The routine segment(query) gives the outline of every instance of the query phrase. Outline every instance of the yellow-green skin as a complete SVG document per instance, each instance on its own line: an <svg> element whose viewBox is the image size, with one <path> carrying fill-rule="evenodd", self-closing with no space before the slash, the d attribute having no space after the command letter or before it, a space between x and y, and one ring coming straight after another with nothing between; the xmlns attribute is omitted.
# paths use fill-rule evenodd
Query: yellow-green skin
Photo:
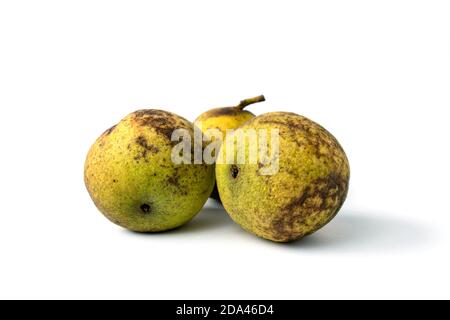
<svg viewBox="0 0 450 320"><path fill-rule="evenodd" d="M86 158L84 175L85 183L91 197L99 210L111 221L127 229L139 232L157 232L172 229L182 225L195 216L201 209L208 198L214 185L214 166L202 164L174 164L171 159L171 148L179 142L171 142L171 135L174 130L180 128L188 130L193 142L193 124L181 117L169 112L158 110L140 110L128 115L118 124L109 129L99 137L91 148Z"/></svg>
<svg viewBox="0 0 450 320"><path fill-rule="evenodd" d="M218 129L222 134L224 140L228 129L235 129L237 128L250 119L255 117L255 115L249 111L243 110L237 107L223 107L219 108L212 109L203 113L194 121L194 125L195 125L201 130L203 134L207 134L207 130L212 129ZM220 202L220 197L216 186L214 186L211 197Z"/></svg>
<svg viewBox="0 0 450 320"><path fill-rule="evenodd" d="M248 111L240 109L236 107L225 107L219 108L212 109L203 113L195 120L194 124L201 129L204 134L208 129L219 129L225 138L227 128L228 129L233 129L237 128L247 121L256 116Z"/></svg>
<svg viewBox="0 0 450 320"><path fill-rule="evenodd" d="M246 230L263 238L278 242L289 242L311 234L329 222L338 212L345 200L348 191L350 171L348 161L344 151L336 139L320 125L302 116L284 112L273 112L258 116L245 123L241 128L266 129L279 129L279 172L273 175L261 175L262 163L252 164L248 163L248 145L246 145L247 162L243 164L216 164L216 180L222 203L232 219ZM226 153L226 145L222 144L219 154L219 158Z"/></svg>

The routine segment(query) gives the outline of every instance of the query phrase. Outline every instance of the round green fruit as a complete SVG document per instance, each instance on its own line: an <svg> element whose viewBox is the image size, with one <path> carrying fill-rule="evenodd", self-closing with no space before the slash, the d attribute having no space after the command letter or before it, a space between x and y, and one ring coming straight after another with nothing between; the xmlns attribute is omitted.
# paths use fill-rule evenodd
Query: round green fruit
<svg viewBox="0 0 450 320"><path fill-rule="evenodd" d="M348 160L343 149L335 138L326 130L315 122L297 114L282 112L274 112L261 115L250 120L240 127L245 133L246 128L270 132L274 129L279 129L279 155L272 161L277 161L279 170L273 175L262 174L266 164L261 162L253 163L248 160L249 143L244 143L244 152L247 156L243 164L216 164L216 180L221 200L226 210L234 221L246 230L263 238L278 242L289 242L311 234L329 222L337 213L345 201L348 189L350 172ZM227 146L223 143L218 158L226 158ZM231 152L236 156L240 150L237 143ZM272 154L273 145L269 144L267 153Z"/></svg>
<svg viewBox="0 0 450 320"><path fill-rule="evenodd" d="M176 129L186 129L194 142L194 125L183 118L172 113L160 110L140 110L130 114L99 137L90 149L85 162L84 179L89 193L97 208L111 221L127 229L140 232L157 232L172 229L182 225L191 219L199 212L210 195L215 182L214 175L214 166L203 164L176 164L172 162L171 154L173 146L178 143L171 141L172 132Z"/></svg>
<svg viewBox="0 0 450 320"><path fill-rule="evenodd" d="M208 130L213 129L218 129L225 140L227 134L227 130L237 128L247 121L256 116L248 110L244 110L248 105L265 101L265 97L261 95L255 97L243 100L237 106L215 108L207 111L198 116L194 123L202 132L204 135L208 136ZM213 199L220 201L220 199L216 186L215 186L211 195Z"/></svg>

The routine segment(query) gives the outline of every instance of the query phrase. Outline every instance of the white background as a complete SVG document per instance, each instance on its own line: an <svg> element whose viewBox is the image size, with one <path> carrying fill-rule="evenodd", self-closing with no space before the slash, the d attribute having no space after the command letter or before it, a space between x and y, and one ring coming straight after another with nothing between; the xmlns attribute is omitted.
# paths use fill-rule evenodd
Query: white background
<svg viewBox="0 0 450 320"><path fill-rule="evenodd" d="M1 138L0 179L0 298L146 298L159 299L234 298L264 299L336 298L450 298L449 172L450 44L450 5L448 1L128 1L0 1L0 134ZM268 101L248 108L257 114L279 110L297 112L322 124L338 138L348 153L352 170L351 189L347 202L335 220L314 235L292 244L278 244L256 238L237 227L222 209L211 203L190 223L171 233L138 235L111 224L97 211L84 187L83 168L86 152L98 135L130 112L140 108L164 108L192 120L209 108L236 104L239 100L263 93Z"/></svg>

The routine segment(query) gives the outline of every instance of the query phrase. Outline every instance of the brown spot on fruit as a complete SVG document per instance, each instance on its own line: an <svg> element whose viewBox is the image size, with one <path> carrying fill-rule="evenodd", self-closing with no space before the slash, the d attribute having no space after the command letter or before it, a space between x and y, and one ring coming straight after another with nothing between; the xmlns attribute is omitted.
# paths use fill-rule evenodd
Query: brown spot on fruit
<svg viewBox="0 0 450 320"><path fill-rule="evenodd" d="M219 108L213 109L208 112L210 117L216 117L224 115L235 115L242 111L234 107L222 107L224 108Z"/></svg>
<svg viewBox="0 0 450 320"><path fill-rule="evenodd" d="M317 158L321 158L324 155L321 149L321 146L325 147L327 151L331 156L335 154L344 152L337 140L324 128L318 124L304 117L296 116L295 119L284 118L276 119L264 119L260 120L260 123L274 125L280 129L287 128L286 133L290 135L293 141L300 147L309 147L312 152ZM302 140L299 140L298 132L302 132ZM296 115L291 113L285 113L291 115Z"/></svg>
<svg viewBox="0 0 450 320"><path fill-rule="evenodd" d="M105 136L109 135L113 132L117 125L117 124L113 126L106 130L103 134Z"/></svg>
<svg viewBox="0 0 450 320"><path fill-rule="evenodd" d="M274 236L273 234L274 240L281 242L288 242L297 239L300 235L296 232L291 231L286 229L286 227L283 222L282 220L277 220L272 223L272 228L275 232Z"/></svg>
<svg viewBox="0 0 450 320"><path fill-rule="evenodd" d="M134 160L139 161L142 157L147 163L148 161L147 156L148 152L154 153L158 153L160 149L152 144L149 144L146 138L142 136L139 136L135 141L139 146L143 148L143 149L139 154L134 157Z"/></svg>
<svg viewBox="0 0 450 320"><path fill-rule="evenodd" d="M141 110L135 111L134 114L136 117L153 116L159 116L163 117L168 116L172 116L172 114L168 112L162 110L150 109L143 109Z"/></svg>
<svg viewBox="0 0 450 320"><path fill-rule="evenodd" d="M144 204L141 205L140 208L143 213L147 214L151 212L151 208L149 204L144 203Z"/></svg>
<svg viewBox="0 0 450 320"><path fill-rule="evenodd" d="M179 187L180 187L179 180L179 176L177 175L173 175L175 176L170 176L167 180L168 183L174 186Z"/></svg>
<svg viewBox="0 0 450 320"><path fill-rule="evenodd" d="M307 218L316 215L325 211L333 211L328 213L330 217L327 222L333 218L345 200L346 196L347 186L346 179L340 175L332 173L327 176L316 179L307 187L299 197L295 197L286 205L281 209L280 216L272 222L271 226L274 231L274 237L281 241L288 241L302 237L320 228L324 224L315 226L311 232L302 234L298 232L294 232L295 228L295 224L303 222Z"/></svg>
<svg viewBox="0 0 450 320"><path fill-rule="evenodd" d="M231 175L234 179L237 178L238 174L239 174L239 170L238 166L234 165L233 164L230 168L230 171Z"/></svg>
<svg viewBox="0 0 450 320"><path fill-rule="evenodd" d="M309 196L310 187L306 187L305 190L300 197L292 199L292 201L282 209L285 211L287 211L289 212L293 210L298 207L302 207Z"/></svg>
<svg viewBox="0 0 450 320"><path fill-rule="evenodd" d="M146 126L152 128L157 133L167 139L169 143L174 144L178 143L175 141L171 141L172 134L174 130L179 129L185 129L191 132L193 128L187 120L171 113L161 110L157 110L149 109L147 110L139 110L133 113L133 120L137 125L142 126Z"/></svg>
<svg viewBox="0 0 450 320"><path fill-rule="evenodd" d="M156 132L166 137L167 140L171 141L172 134L175 129L176 131L176 128L174 127L155 127Z"/></svg>
<svg viewBox="0 0 450 320"><path fill-rule="evenodd" d="M154 144L149 144L146 138L142 136L140 136L136 139L136 143L142 147L147 151L149 151L153 153L157 153L159 152L159 148L153 145Z"/></svg>

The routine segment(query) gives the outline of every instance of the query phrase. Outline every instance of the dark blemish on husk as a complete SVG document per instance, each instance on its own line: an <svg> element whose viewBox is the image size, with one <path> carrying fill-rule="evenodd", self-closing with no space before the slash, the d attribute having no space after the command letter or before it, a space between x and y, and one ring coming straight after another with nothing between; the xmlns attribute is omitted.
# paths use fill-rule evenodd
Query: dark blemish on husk
<svg viewBox="0 0 450 320"><path fill-rule="evenodd" d="M147 151L149 151L153 153L157 153L159 152L159 148L153 145L154 144L149 144L146 138L142 136L140 136L136 139L136 143L142 147Z"/></svg>
<svg viewBox="0 0 450 320"><path fill-rule="evenodd" d="M140 208L143 213L147 214L151 212L151 208L150 205L149 205L145 203L141 205Z"/></svg>
<svg viewBox="0 0 450 320"><path fill-rule="evenodd" d="M344 176L334 173L332 173L327 176L316 179L306 188L300 196L294 198L285 206L281 209L280 216L271 223L272 227L275 233L275 237L281 241L287 241L295 239L299 237L305 236L308 234L300 234L292 232L293 227L296 223L300 222L313 215L328 210L334 210L330 213L330 217L327 222L333 218L337 213L345 200L348 188L348 180ZM320 228L322 225L316 227Z"/></svg>
<svg viewBox="0 0 450 320"><path fill-rule="evenodd" d="M300 197L292 199L290 203L283 208L284 211L286 211L290 212L298 207L302 207L309 196L310 187L306 187L305 190Z"/></svg>
<svg viewBox="0 0 450 320"><path fill-rule="evenodd" d="M239 113L241 111L234 107L222 107L224 108L219 108L213 109L208 112L209 116L218 117L216 116L229 115L235 115Z"/></svg>
<svg viewBox="0 0 450 320"><path fill-rule="evenodd" d="M176 131L176 128L174 127L155 127L156 132L165 137L166 137L166 139L171 141L172 134L175 129Z"/></svg>
<svg viewBox="0 0 450 320"><path fill-rule="evenodd" d="M148 162L147 156L148 152L153 153L158 153L160 149L152 144L149 144L146 138L142 136L139 136L135 141L139 146L143 148L143 149L139 154L134 157L134 160L138 161L138 160L142 158L147 162Z"/></svg>
<svg viewBox="0 0 450 320"><path fill-rule="evenodd" d="M237 178L238 174L239 174L239 170L238 166L234 165L233 164L230 168L230 171L231 175L234 179Z"/></svg>
<svg viewBox="0 0 450 320"><path fill-rule="evenodd" d="M153 116L158 116L163 117L172 116L174 115L170 113L162 110L148 109L144 109L136 111L135 110L134 114L136 117Z"/></svg>
<svg viewBox="0 0 450 320"><path fill-rule="evenodd" d="M116 183L119 182L115 179L113 179L113 183Z"/></svg>
<svg viewBox="0 0 450 320"><path fill-rule="evenodd" d="M106 131L102 134L106 136L111 134L114 129L116 128L117 124L113 126L106 130Z"/></svg>
<svg viewBox="0 0 450 320"><path fill-rule="evenodd" d="M177 128L177 120L173 114L164 111L158 110L139 110L134 113L136 117L136 122L141 126L148 126L154 129L156 132L165 137L169 140L171 140L171 136L173 131Z"/></svg>
<svg viewBox="0 0 450 320"><path fill-rule="evenodd" d="M176 188L176 192L182 195L187 195L188 193L185 186L181 184L181 177L183 176L183 172L180 172L182 168L183 167L173 167L174 171L174 173L170 176L168 176L166 181L168 185L170 185Z"/></svg>
<svg viewBox="0 0 450 320"><path fill-rule="evenodd" d="M181 190L182 189L180 183L180 167L174 167L174 173L170 176L167 179L167 183L171 185L176 187Z"/></svg>
<svg viewBox="0 0 450 320"><path fill-rule="evenodd" d="M139 110L134 113L134 121L140 126L152 128L158 134L162 136L166 139L168 143L174 145L178 143L177 141L171 141L172 133L177 129L184 129L192 131L192 127L186 119L177 116L171 113L160 110Z"/></svg>
<svg viewBox="0 0 450 320"><path fill-rule="evenodd" d="M175 175L169 177L167 180L168 183L179 188L180 186L179 181L179 177L176 173Z"/></svg>
<svg viewBox="0 0 450 320"><path fill-rule="evenodd" d="M312 152L317 158L321 158L324 154L320 149L321 146L325 146L328 154L330 152L330 157L335 156L339 156L340 151L343 155L345 153L342 147L332 134L323 127L322 126L307 118L290 113L285 113L294 117L290 118L286 117L281 120L275 119L263 119L259 121L259 123L276 125L280 127L288 128L286 134L290 135L293 141L300 147L304 147L311 146ZM298 132L303 132L302 136L306 141L298 141Z"/></svg>
<svg viewBox="0 0 450 320"><path fill-rule="evenodd" d="M277 219L271 224L272 228L275 232L273 236L276 241L287 242L297 239L299 235L293 232L286 230L285 222L281 219Z"/></svg>

